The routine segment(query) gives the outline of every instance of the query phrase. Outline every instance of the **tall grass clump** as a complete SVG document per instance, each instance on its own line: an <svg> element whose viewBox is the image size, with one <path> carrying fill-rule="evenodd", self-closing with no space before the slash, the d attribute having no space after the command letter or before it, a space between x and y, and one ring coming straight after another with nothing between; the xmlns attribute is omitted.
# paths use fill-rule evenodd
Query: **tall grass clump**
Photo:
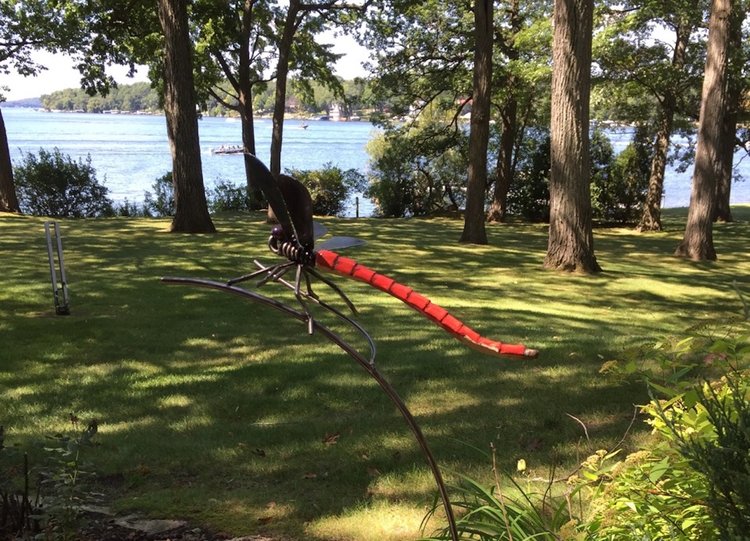
<svg viewBox="0 0 750 541"><path fill-rule="evenodd" d="M530 539L549 541L559 539L559 533L569 524L571 519L566 498L552 496L551 482L542 493L533 492L523 487L509 474L501 474L497 468L495 449L493 444L491 457L493 478L492 484L484 483L464 474L453 473L457 481L449 486L452 507L457 511L456 527L460 540L499 541L508 541ZM420 541L446 541L452 539L449 527L445 527ZM437 502L423 519L423 528L439 508ZM504 476L511 487L505 489L501 481ZM523 461L519 461L519 470L524 470Z"/></svg>

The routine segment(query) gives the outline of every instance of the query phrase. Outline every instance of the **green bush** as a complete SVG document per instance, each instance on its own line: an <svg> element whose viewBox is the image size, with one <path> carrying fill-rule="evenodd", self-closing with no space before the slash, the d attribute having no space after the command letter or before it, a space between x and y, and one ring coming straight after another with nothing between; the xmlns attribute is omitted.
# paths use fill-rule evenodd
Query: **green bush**
<svg viewBox="0 0 750 541"><path fill-rule="evenodd" d="M93 419L83 431L79 431L76 424L74 433L68 435L58 434L46 438L42 445L34 445L46 455L29 458L34 449L26 451L15 445L8 447L3 446L3 427L0 425L0 539L78 539L77 533L84 519L83 507L101 503L102 494L92 491L95 475L82 460L83 455L94 448L93 438L98 433L98 422Z"/></svg>
<svg viewBox="0 0 750 541"><path fill-rule="evenodd" d="M287 170L288 174L301 182L307 187L312 198L314 214L330 216L341 215L349 198L354 192L364 190L365 186L364 176L355 169L343 170L328 163L323 168L314 170L299 170L295 169Z"/></svg>
<svg viewBox="0 0 750 541"><path fill-rule="evenodd" d="M524 144L518 151L518 162L516 174L508 193L508 212L530 222L549 222L550 208L549 180L550 168L550 138L548 130L531 130L525 139Z"/></svg>
<svg viewBox="0 0 750 541"><path fill-rule="evenodd" d="M632 539L667 540L681 539L698 541L716 539L716 530L705 502L708 491L705 478L694 469L674 444L674 438L664 435L656 435L654 441L645 449L629 454L623 461L614 461L615 454L603 450L589 457L583 464L579 474L581 478L573 478L572 482L590 483L595 489L588 517L581 527L587 538L593 541ZM654 413L655 402L645 409L650 413Z"/></svg>
<svg viewBox="0 0 750 541"><path fill-rule="evenodd" d="M647 192L651 160L651 136L646 126L639 126L635 131L632 142L613 160L611 146L601 132L596 131L592 140L592 154L594 175L592 179L591 192L593 213L595 218L603 221L623 224L635 222L640 216Z"/></svg>
<svg viewBox="0 0 750 541"><path fill-rule="evenodd" d="M464 204L468 157L468 133L463 130L447 130L438 110L421 114L419 124L408 124L387 131L370 142L367 148L370 159L369 185L366 194L374 203L378 215L387 217L420 216L448 210L456 210Z"/></svg>
<svg viewBox="0 0 750 541"><path fill-rule="evenodd" d="M394 142L394 136L384 136L377 138L369 143L368 150L371 155L375 155L371 162L371 170L366 196L372 200L376 208L377 215L385 217L401 217L414 214L416 185L414 177L414 168L404 146Z"/></svg>
<svg viewBox="0 0 750 541"><path fill-rule="evenodd" d="M744 373L730 373L717 385L704 385L697 391L697 403L686 413L681 412L676 416L671 412L663 414L659 419L664 425L661 430L666 430L677 439L681 455L687 458L691 466L705 478L708 489L706 503L722 539L743 539L750 534L750 429L750 379ZM682 428L687 425L688 431Z"/></svg>
<svg viewBox="0 0 750 541"><path fill-rule="evenodd" d="M612 461L614 454L600 453L589 458L581 469L582 479L595 489L590 516L582 527L590 540L616 539L685 540L745 539L750 529L750 414L750 378L745 370L750 359L750 333L741 325L735 337L710 338L696 333L682 340L660 342L654 349L657 359L653 367L639 368L630 361L623 371L645 375L649 379L652 390L661 394L663 399L654 398L642 409L653 429L653 436L648 445L619 462ZM690 383L690 377L723 374L712 382Z"/></svg>
<svg viewBox="0 0 750 541"><path fill-rule="evenodd" d="M40 148L38 155L24 153L22 164L14 168L15 181L21 210L25 213L39 216L62 217L71 217L75 218L109 216L114 214L112 202L107 196L109 190L97 181L95 169L91 165L90 155L84 160L74 161L70 156L64 155L55 147L52 152Z"/></svg>
<svg viewBox="0 0 750 541"><path fill-rule="evenodd" d="M238 186L226 181L221 181L216 184L213 190L209 190L207 197L209 208L212 212L233 211L246 211L250 209L248 194L246 186Z"/></svg>
<svg viewBox="0 0 750 541"><path fill-rule="evenodd" d="M172 172L170 171L157 178L152 186L154 191L154 195L147 191L144 194L144 209L149 215L159 217L174 216L175 212L175 205L173 181Z"/></svg>

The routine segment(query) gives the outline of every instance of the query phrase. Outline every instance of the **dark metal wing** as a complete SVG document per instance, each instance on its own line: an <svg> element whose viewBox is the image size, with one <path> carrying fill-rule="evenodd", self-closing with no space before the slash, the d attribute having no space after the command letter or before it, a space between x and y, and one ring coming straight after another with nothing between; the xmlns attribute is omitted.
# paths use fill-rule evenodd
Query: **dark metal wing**
<svg viewBox="0 0 750 541"><path fill-rule="evenodd" d="M245 158L249 166L251 173L253 182L260 188L266 198L282 229L288 237L293 237L299 240L300 238L290 215L286 202L279 186L271 172L268 169L257 157L251 154L246 154Z"/></svg>

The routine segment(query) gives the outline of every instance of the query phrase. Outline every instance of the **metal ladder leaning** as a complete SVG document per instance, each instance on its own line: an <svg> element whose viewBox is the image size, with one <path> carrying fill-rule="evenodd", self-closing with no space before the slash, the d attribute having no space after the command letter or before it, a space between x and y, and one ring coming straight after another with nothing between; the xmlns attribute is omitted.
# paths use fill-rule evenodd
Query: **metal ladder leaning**
<svg viewBox="0 0 750 541"><path fill-rule="evenodd" d="M55 309L57 315L70 315L68 289L64 266L62 242L57 222L48 222L45 222L45 230L48 252L51 281L54 299ZM59 263L59 268L60 280L57 279L57 266ZM53 232L55 246L53 249ZM55 260L55 252L57 257Z"/></svg>

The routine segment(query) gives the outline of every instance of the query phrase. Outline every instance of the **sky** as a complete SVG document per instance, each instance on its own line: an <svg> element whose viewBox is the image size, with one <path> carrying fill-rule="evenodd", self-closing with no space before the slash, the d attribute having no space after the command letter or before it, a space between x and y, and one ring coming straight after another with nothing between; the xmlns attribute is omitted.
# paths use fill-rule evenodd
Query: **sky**
<svg viewBox="0 0 750 541"><path fill-rule="evenodd" d="M40 63L48 68L36 77L23 77L14 73L2 76L0 80L0 86L7 86L10 90L4 93L8 101L36 97L59 90L80 87L80 75L69 57L42 52L37 52L34 56ZM367 51L356 43L351 37L345 36L340 37L326 36L326 41L335 45L334 52L345 55L337 63L336 74L346 79L350 79L367 75L361 64L367 59ZM140 68L134 78L126 77L127 67L112 66L108 71L119 84L131 84L137 82L147 81L147 68Z"/></svg>

